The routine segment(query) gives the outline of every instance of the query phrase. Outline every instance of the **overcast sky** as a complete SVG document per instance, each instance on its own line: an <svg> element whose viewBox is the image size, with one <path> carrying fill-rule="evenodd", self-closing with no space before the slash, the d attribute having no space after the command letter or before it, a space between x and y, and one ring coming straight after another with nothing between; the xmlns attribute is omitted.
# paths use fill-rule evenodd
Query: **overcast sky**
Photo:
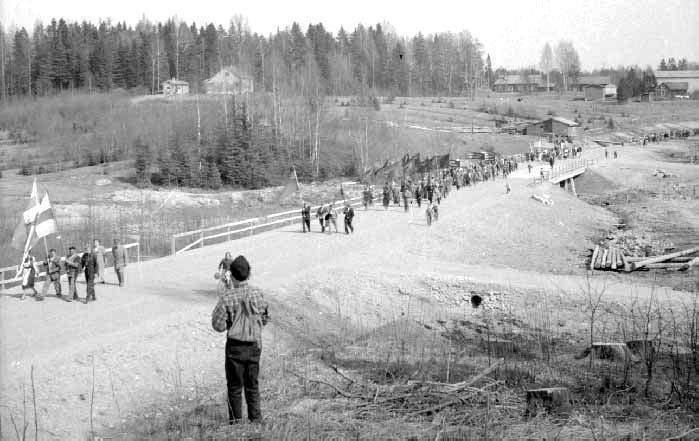
<svg viewBox="0 0 699 441"><path fill-rule="evenodd" d="M342 26L351 30L357 23L370 24L389 22L399 34L412 36L419 31L426 33L468 30L483 43L485 51L490 54L494 67L502 66L510 68L537 65L544 42L554 43L562 39L571 40L579 52L584 69L622 65L657 65L662 57L686 58L690 61L699 61L699 0L477 0L430 0L426 1L386 0L252 0L242 1L220 0L168 0L0 0L0 17L5 26L17 25L31 27L37 19L47 22L53 17L63 17L70 21L110 19L135 24L143 14L152 21L162 21L175 15L188 22L223 24L225 28L231 16L240 14L246 17L252 30L266 35L297 20L304 30L309 23L322 22L333 34Z"/></svg>

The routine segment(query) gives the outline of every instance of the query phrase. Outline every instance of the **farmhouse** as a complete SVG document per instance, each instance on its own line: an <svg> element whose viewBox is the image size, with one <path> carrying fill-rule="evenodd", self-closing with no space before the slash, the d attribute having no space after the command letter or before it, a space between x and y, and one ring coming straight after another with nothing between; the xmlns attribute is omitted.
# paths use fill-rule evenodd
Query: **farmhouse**
<svg viewBox="0 0 699 441"><path fill-rule="evenodd" d="M174 95L189 94L189 85L186 81L178 80L174 78L164 81L162 84L162 91L164 95Z"/></svg>
<svg viewBox="0 0 699 441"><path fill-rule="evenodd" d="M691 94L699 89L699 70L687 70L683 71L655 71L657 85L658 84L669 82L687 82L687 92L684 94Z"/></svg>
<svg viewBox="0 0 699 441"><path fill-rule="evenodd" d="M235 67L230 66L224 68L215 75L204 82L207 94L226 94L237 95L254 92L253 77L243 72Z"/></svg>
<svg viewBox="0 0 699 441"><path fill-rule="evenodd" d="M602 87L611 86L609 89L610 91L612 86L614 90L613 94L616 94L616 87L612 84L609 76L582 76L577 78L577 79L572 85L573 90L580 92L584 92L584 88L590 86L598 86Z"/></svg>
<svg viewBox="0 0 699 441"><path fill-rule="evenodd" d="M658 84L656 88L656 96L667 99L671 99L678 96L684 96L688 95L688 89L689 85L688 82L681 82L670 81L664 82Z"/></svg>
<svg viewBox="0 0 699 441"><path fill-rule="evenodd" d="M562 117L551 117L540 121L529 124L524 131L524 135L537 136L547 136L574 137L577 133L576 129L580 124Z"/></svg>
<svg viewBox="0 0 699 441"><path fill-rule="evenodd" d="M513 92L526 93L540 91L547 91L546 77L538 74L522 75L516 74L514 75L502 75L494 82L493 89L496 92ZM549 83L547 88L553 88L554 84Z"/></svg>

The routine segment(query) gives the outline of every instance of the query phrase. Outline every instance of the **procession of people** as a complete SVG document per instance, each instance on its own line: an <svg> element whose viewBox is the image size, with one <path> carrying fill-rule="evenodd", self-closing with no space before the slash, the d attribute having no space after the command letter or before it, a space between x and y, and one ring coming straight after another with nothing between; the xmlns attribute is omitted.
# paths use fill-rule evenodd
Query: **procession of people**
<svg viewBox="0 0 699 441"><path fill-rule="evenodd" d="M22 293L19 300L25 300L27 296L33 297L38 301L43 301L52 286L55 296L68 302L83 300L85 304L91 301L96 301L96 283L107 284L105 275L107 252L97 239L91 244L85 244L82 253L76 253L76 246L69 246L66 256L61 258L55 249L50 249L45 259L39 262L30 251L25 257L21 266ZM126 250L119 239L115 239L111 251L113 266L118 285L123 288L125 281L125 268L129 262ZM36 290L35 286L42 269L46 271L46 277L40 292ZM77 284L80 279L84 280L86 288L84 299L79 294ZM65 273L68 289L66 293L63 289L61 277Z"/></svg>

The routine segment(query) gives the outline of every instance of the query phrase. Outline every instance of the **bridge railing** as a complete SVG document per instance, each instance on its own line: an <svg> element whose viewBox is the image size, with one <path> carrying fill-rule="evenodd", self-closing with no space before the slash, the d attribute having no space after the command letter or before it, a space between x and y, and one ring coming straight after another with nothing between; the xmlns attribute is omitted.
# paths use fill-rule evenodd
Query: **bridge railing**
<svg viewBox="0 0 699 441"><path fill-rule="evenodd" d="M203 248L208 240L210 246L216 240L223 241L224 237L228 241L248 236L282 226L289 223L301 221L301 208L287 211L215 226L193 230L173 235L171 239L171 255L176 255L196 247ZM362 197L355 197L342 200L332 201L340 211L346 202L353 206L357 206L363 203ZM310 207L313 216L320 205ZM374 198L375 202L379 193L375 193Z"/></svg>
<svg viewBox="0 0 699 441"><path fill-rule="evenodd" d="M1 290L21 284L21 271L19 277L16 277L19 265L0 268L0 290ZM141 258L140 251L140 246L139 242L128 243L123 245L126 250L135 248L136 252L136 261L140 262ZM113 266L113 262L109 262L108 258L111 254L112 248L105 248L105 259L107 263L107 267ZM46 271L42 270L35 276L35 280L38 281L46 277ZM41 268L46 266L46 261L37 261L37 265ZM65 256L60 258L63 267L65 264ZM127 250L127 258L128 260L130 254Z"/></svg>

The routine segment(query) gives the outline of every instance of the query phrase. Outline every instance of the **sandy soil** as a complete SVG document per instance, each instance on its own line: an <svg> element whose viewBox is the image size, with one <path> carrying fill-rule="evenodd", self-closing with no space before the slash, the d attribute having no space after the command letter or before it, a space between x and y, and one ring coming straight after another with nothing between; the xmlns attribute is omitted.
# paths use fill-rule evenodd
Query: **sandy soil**
<svg viewBox="0 0 699 441"><path fill-rule="evenodd" d="M585 328L585 322L573 319L581 307L581 292L586 283L580 252L592 246L590 239L616 220L603 209L589 206L556 188L533 189L526 173L512 179L513 192L506 195L502 179L452 193L441 205L439 222L428 228L420 214L411 219L399 208L358 210L355 235L320 235L314 219L312 234L302 234L296 225L255 236L127 267L127 286L119 289L110 270L108 284L97 287L97 303L67 303L51 297L40 303L30 299L21 302L12 295L0 295L0 393L3 435L10 435L9 413L20 419L23 393L31 400L30 371L33 367L41 439L77 439L89 432L91 403L95 428L107 431L143 408L179 390L184 398L200 384L224 384L223 361L224 337L210 330L210 312L216 302L214 269L225 251L246 255L252 264L252 282L266 290L275 321L265 332L265 358L292 351L301 339L321 339L323 334L344 326L371 329L404 315L431 319L469 313L468 287L498 287L509 292L549 292L564 300L572 334ZM592 279L592 285L606 285L609 302L622 301L631 295L650 296L651 287L609 275ZM547 207L530 198L534 190L550 192L556 204ZM526 310L533 297L510 295L511 308ZM84 284L78 288L84 297Z"/></svg>

